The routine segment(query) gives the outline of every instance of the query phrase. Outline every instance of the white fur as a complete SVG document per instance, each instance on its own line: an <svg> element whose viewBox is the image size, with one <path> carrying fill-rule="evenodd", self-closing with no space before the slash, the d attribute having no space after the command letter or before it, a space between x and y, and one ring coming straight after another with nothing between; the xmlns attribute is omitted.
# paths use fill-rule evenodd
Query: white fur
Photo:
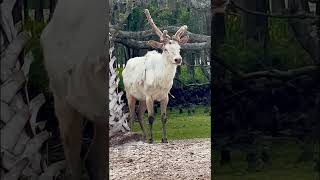
<svg viewBox="0 0 320 180"><path fill-rule="evenodd" d="M123 79L124 84L127 95L132 95L138 100L145 101L147 96L151 96L153 100L161 101L161 100L166 98L173 84L173 80L176 72L177 65L174 60L176 58L181 58L180 53L180 46L175 41L171 41L170 44L166 44L163 48L163 52L162 54L155 51L149 51L145 56L141 57L137 57L129 59L125 68L122 73Z"/></svg>

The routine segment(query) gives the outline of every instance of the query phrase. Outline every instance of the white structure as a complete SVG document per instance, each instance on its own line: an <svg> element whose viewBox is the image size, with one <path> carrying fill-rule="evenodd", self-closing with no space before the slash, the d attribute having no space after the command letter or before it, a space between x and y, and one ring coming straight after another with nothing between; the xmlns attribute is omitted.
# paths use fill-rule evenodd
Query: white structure
<svg viewBox="0 0 320 180"><path fill-rule="evenodd" d="M109 119L109 138L113 136L115 133L120 132L127 132L130 130L128 126L127 121L128 113L123 112L123 106L124 108L125 104L121 98L123 94L123 92L119 92L118 89L118 85L120 80L117 76L117 72L113 66L115 61L116 61L116 57L113 56L114 45L110 42L111 47L109 51L110 60L109 65L109 114L110 112ZM110 33L109 36L109 42L111 38L111 37Z"/></svg>

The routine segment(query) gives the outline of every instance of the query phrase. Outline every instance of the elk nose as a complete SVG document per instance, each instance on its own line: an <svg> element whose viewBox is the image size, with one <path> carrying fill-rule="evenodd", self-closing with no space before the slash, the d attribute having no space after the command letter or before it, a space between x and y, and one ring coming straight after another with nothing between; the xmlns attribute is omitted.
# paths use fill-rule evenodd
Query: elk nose
<svg viewBox="0 0 320 180"><path fill-rule="evenodd" d="M174 61L178 64L180 64L182 62L182 58L175 58Z"/></svg>

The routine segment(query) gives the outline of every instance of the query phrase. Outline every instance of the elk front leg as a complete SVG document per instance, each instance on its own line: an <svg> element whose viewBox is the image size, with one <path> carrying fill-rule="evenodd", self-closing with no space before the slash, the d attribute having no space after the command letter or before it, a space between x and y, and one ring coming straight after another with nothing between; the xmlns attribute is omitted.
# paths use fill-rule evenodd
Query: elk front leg
<svg viewBox="0 0 320 180"><path fill-rule="evenodd" d="M133 131L133 124L135 116L135 109L136 99L131 95L127 95L128 104L129 108L129 122L130 130Z"/></svg>
<svg viewBox="0 0 320 180"><path fill-rule="evenodd" d="M154 116L154 102L151 96L147 96L146 98L146 102L148 113L148 118L150 130L150 137L149 142L152 143L153 143L153 137L152 126L155 119Z"/></svg>
<svg viewBox="0 0 320 180"><path fill-rule="evenodd" d="M146 103L146 101L140 101L139 104L139 110L138 117L140 126L143 132L144 138L146 141L146 132L144 126L144 114L147 108Z"/></svg>
<svg viewBox="0 0 320 180"><path fill-rule="evenodd" d="M167 140L166 131L167 115L166 111L167 109L168 100L168 96L160 102L161 110L161 114L162 128L163 134L162 139L162 143L166 143L168 142Z"/></svg>
<svg viewBox="0 0 320 180"><path fill-rule="evenodd" d="M83 119L79 113L77 112L64 101L55 96L54 101L55 111L57 118L59 122L59 127L62 140L64 149L64 152L67 163L68 170L72 178L65 178L68 179L75 180L79 180L81 175L81 160L80 156L82 132L82 128L81 124Z"/></svg>

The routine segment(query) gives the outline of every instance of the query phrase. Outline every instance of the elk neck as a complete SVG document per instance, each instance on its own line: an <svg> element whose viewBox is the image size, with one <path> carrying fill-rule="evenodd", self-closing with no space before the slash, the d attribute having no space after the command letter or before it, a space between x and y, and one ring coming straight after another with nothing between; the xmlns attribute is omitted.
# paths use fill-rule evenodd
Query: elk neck
<svg viewBox="0 0 320 180"><path fill-rule="evenodd" d="M163 67L162 72L161 74L164 75L160 78L163 80L168 81L172 81L173 77L174 78L176 71L177 65L172 63L172 62L166 54L162 53L162 60L163 64L162 69Z"/></svg>

